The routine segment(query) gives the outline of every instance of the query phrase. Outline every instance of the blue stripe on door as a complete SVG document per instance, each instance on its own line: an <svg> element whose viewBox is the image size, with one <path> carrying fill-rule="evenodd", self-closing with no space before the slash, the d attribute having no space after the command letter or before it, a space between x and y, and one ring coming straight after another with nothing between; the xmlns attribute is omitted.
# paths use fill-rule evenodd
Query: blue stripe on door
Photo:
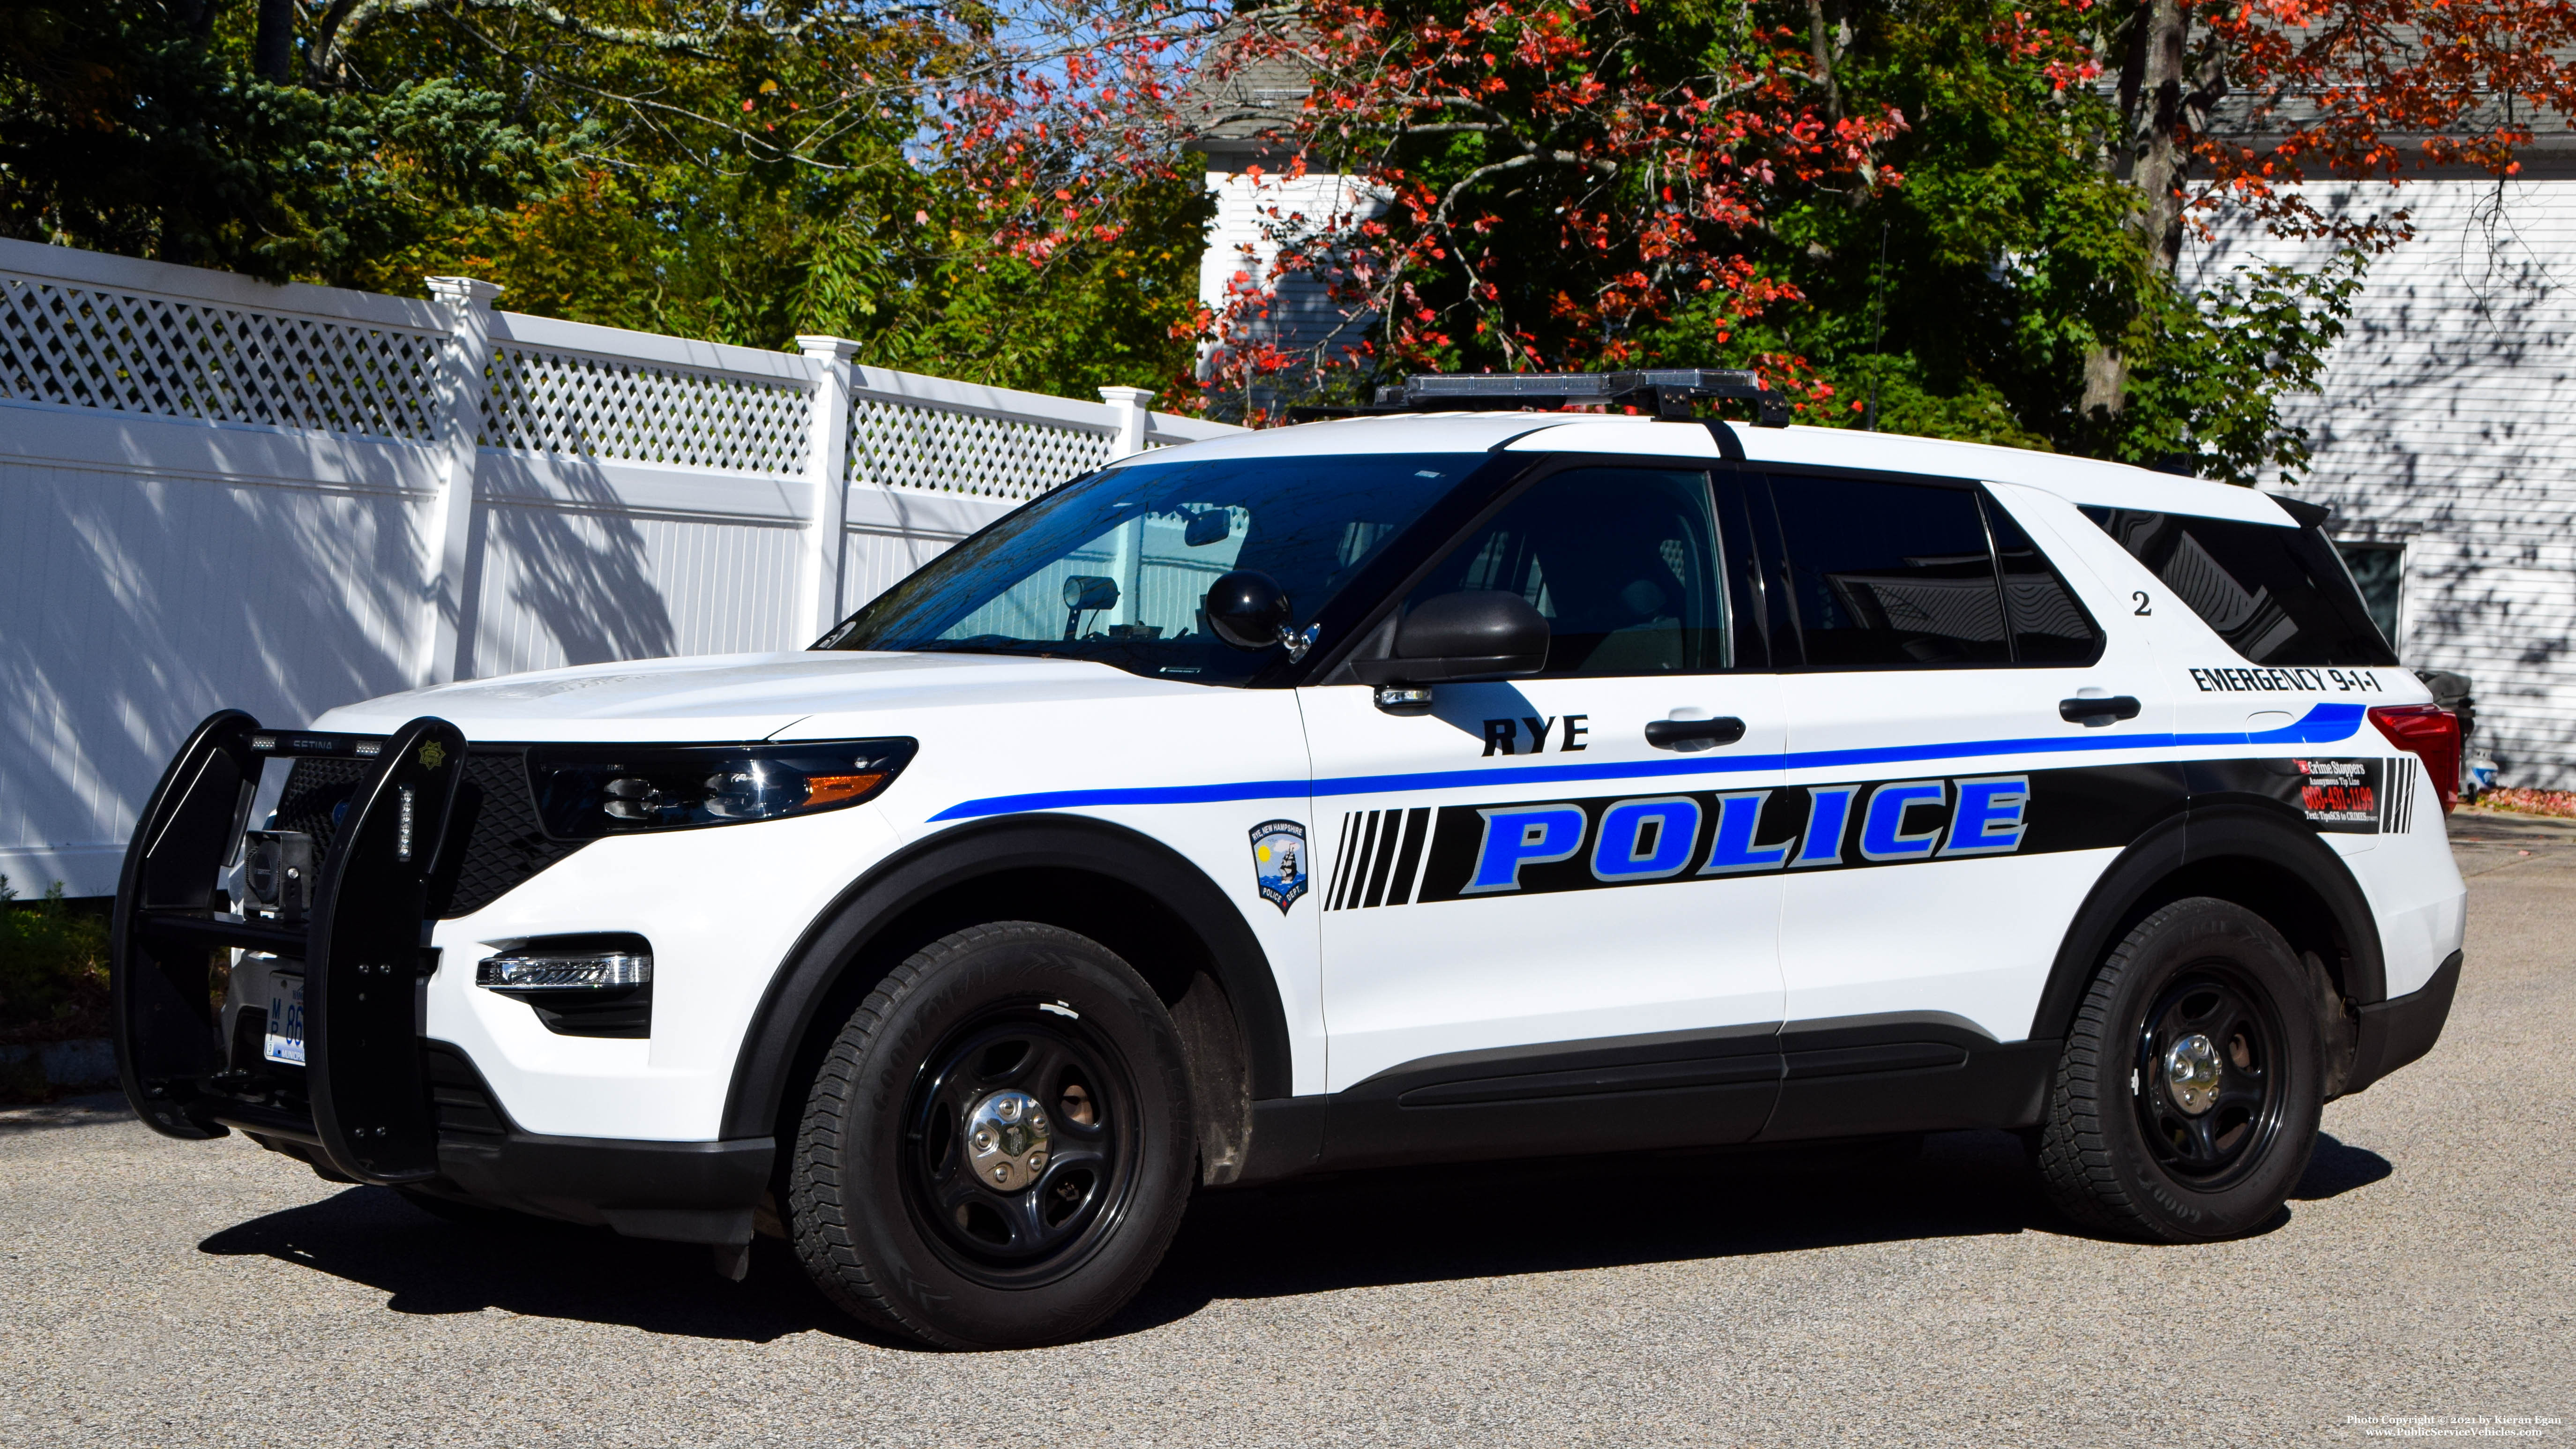
<svg viewBox="0 0 2576 1449"><path fill-rule="evenodd" d="M1686 777L1855 765L1947 761L2010 755L2059 754L2177 748L2322 744L2343 741L2357 733L2366 708L2358 704L2319 703L2292 725L2269 731L2188 733L2093 734L1787 753L1611 763L1479 768L1394 774L1221 783L1184 786L1079 789L987 797L963 802L930 817L933 822L980 818L1022 812L1117 805L1167 805L1410 792L1501 784L1533 784Z"/></svg>

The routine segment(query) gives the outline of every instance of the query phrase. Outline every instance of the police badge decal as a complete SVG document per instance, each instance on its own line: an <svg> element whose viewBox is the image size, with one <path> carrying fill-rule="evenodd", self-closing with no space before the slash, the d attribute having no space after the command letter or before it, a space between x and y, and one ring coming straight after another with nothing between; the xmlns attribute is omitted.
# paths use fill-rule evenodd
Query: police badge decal
<svg viewBox="0 0 2576 1449"><path fill-rule="evenodd" d="M1283 915L1310 887L1305 828L1296 821L1270 820L1251 828L1250 834L1258 889L1262 897L1278 906Z"/></svg>

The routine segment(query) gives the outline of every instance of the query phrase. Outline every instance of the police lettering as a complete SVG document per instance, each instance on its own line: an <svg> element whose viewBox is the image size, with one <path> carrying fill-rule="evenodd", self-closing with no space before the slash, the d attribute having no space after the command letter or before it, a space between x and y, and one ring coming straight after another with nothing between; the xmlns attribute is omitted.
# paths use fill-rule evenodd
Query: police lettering
<svg viewBox="0 0 2576 1449"><path fill-rule="evenodd" d="M1456 895L1471 896L1564 888L1575 881L1536 886L1524 876L1529 869L1582 859L1591 882L1612 885L1864 863L1880 864L2013 853L2021 849L2028 826L2029 776L2016 775L1965 779L1922 779L1863 785L1820 785L1784 794L1806 797L1805 819L1776 838L1762 839L1762 816L1775 791L1755 790L1708 796L1669 795L1612 800L1594 810L1572 801L1479 807L1474 861Z"/></svg>

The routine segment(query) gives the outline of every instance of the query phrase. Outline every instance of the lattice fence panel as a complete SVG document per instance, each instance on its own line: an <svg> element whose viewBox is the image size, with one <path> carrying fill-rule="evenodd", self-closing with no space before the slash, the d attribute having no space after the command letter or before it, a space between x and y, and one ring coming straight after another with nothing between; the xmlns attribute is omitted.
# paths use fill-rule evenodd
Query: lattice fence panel
<svg viewBox="0 0 2576 1449"><path fill-rule="evenodd" d="M1017 500L1032 498L1109 461L1116 445L1113 435L1070 426L903 405L871 397L854 399L850 453L851 478L899 487Z"/></svg>
<svg viewBox="0 0 2576 1449"><path fill-rule="evenodd" d="M12 277L0 278L0 394L23 400L156 415L423 440L434 438L438 358L451 339L443 335Z"/></svg>
<svg viewBox="0 0 2576 1449"><path fill-rule="evenodd" d="M724 472L794 475L804 470L813 401L810 386L670 369L504 346L495 349L482 416L482 442L500 448L682 465Z"/></svg>

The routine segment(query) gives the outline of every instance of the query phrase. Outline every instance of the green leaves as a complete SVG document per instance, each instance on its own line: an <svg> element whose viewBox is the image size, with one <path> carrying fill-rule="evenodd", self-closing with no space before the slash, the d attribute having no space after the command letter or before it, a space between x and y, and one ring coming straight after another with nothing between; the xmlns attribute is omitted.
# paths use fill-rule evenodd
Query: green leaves
<svg viewBox="0 0 2576 1449"><path fill-rule="evenodd" d="M2309 435L2281 418L2282 397L2313 390L2364 279L2368 258L2360 249L2346 248L2313 272L2278 264L2239 265L2190 296L2170 287L2157 291L2134 331L2129 408L2098 436L2104 455L2143 464L2180 464L2196 474L2251 485L2269 470L2283 483L2293 482L2309 461Z"/></svg>
<svg viewBox="0 0 2576 1449"><path fill-rule="evenodd" d="M840 331L866 342L865 360L1084 396L1099 382L1161 382L1188 367L1202 199L1196 186L1143 185L1121 192L1040 270L1000 240L971 178L936 144L945 79L997 45L983 11L886 8L856 0L449 0L438 5L298 6L292 85L250 74L255 7L204 0L23 0L0 10L0 234L292 280L418 295L422 274L467 273L500 282L512 309L754 346L787 347L799 332Z"/></svg>
<svg viewBox="0 0 2576 1449"><path fill-rule="evenodd" d="M42 1040L68 1036L104 1034L108 999L107 947L109 934L104 913L69 908L56 881L38 902L17 902L5 876L0 876L0 1040Z"/></svg>

